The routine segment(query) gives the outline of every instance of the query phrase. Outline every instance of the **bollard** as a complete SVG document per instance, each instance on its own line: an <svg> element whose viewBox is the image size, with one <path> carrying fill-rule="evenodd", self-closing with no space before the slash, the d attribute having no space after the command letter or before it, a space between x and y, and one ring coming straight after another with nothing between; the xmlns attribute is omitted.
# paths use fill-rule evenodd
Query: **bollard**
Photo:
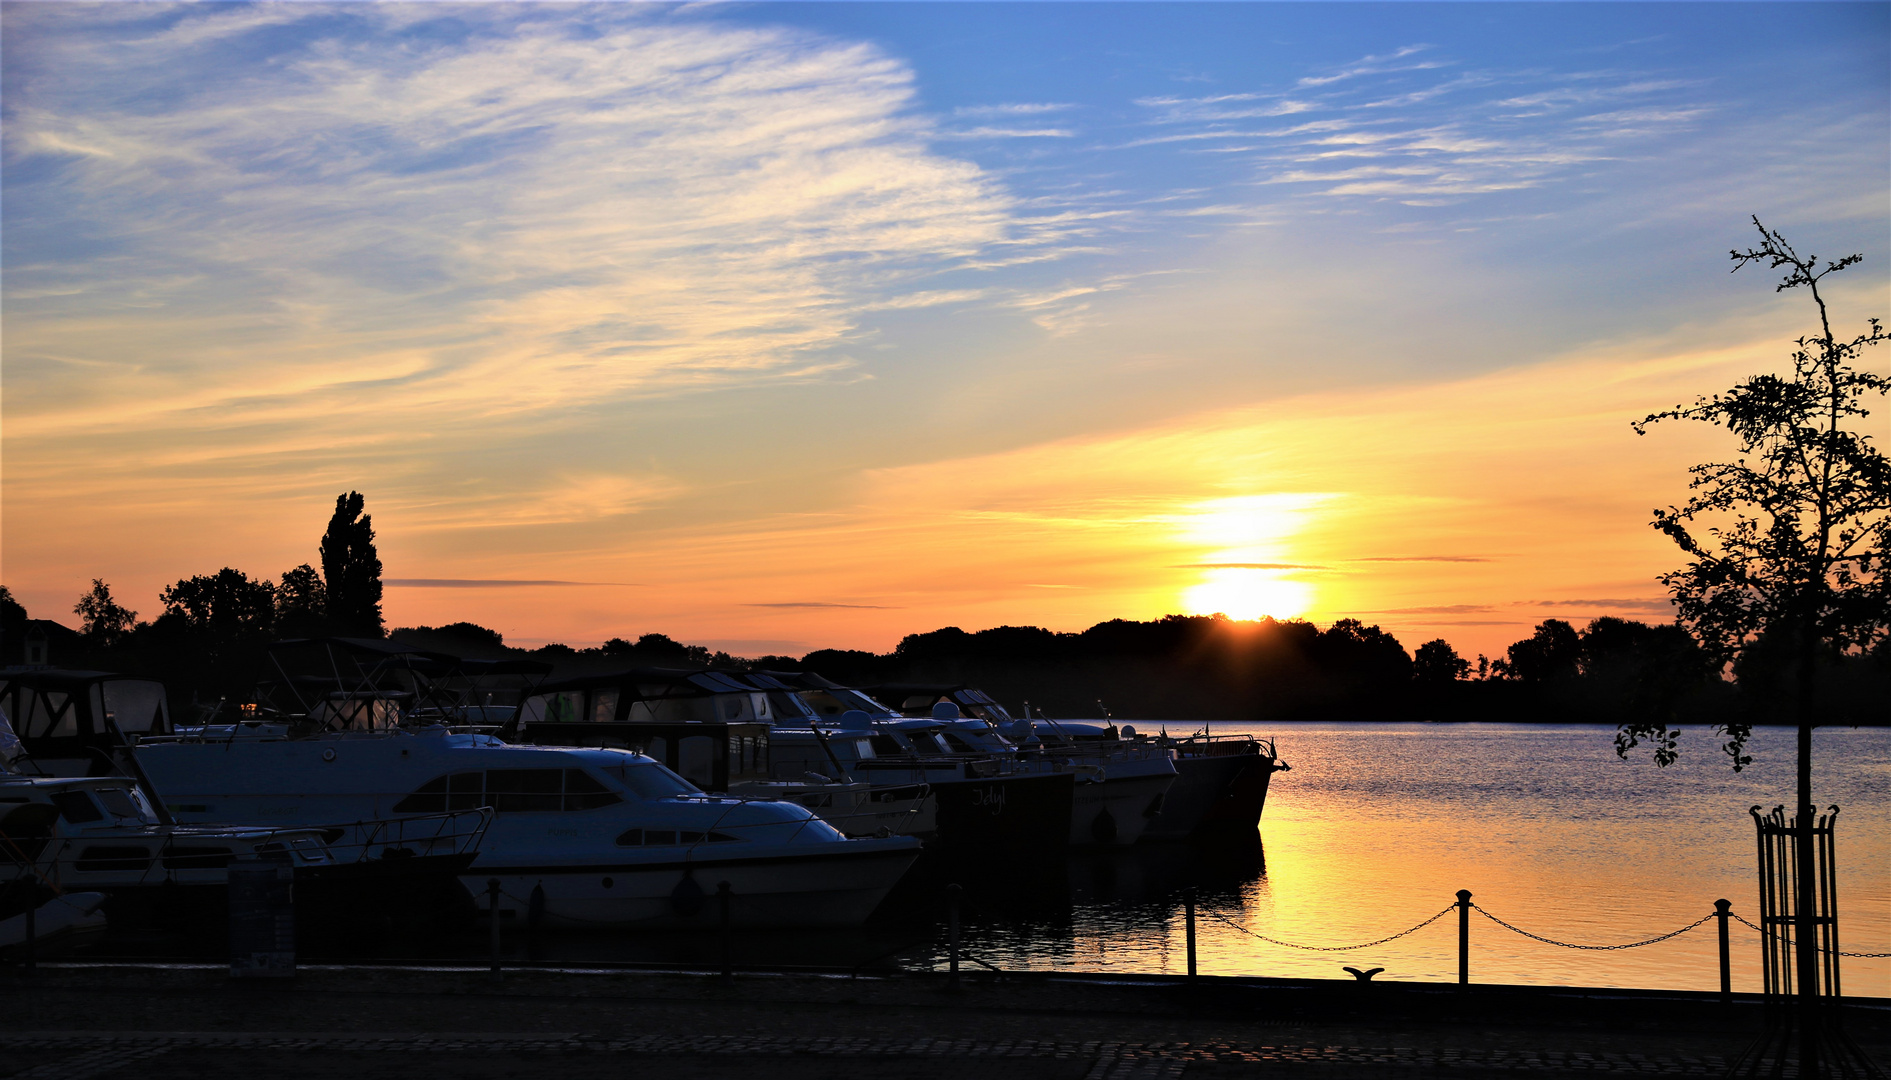
<svg viewBox="0 0 1891 1080"><path fill-rule="evenodd" d="M1720 977L1720 996L1723 1004L1731 1003L1732 997L1731 982L1729 930L1730 908L1730 901L1723 899L1715 900L1715 915L1718 920L1718 934Z"/></svg>
<svg viewBox="0 0 1891 1080"><path fill-rule="evenodd" d="M1196 927L1195 912L1196 890L1191 887L1184 891L1184 902L1186 937L1187 974L1192 982L1197 976Z"/></svg>
<svg viewBox="0 0 1891 1080"><path fill-rule="evenodd" d="M731 940L731 907L732 887L728 881L718 882L717 890L721 939L721 956L722 980L726 983L733 983L732 945Z"/></svg>
<svg viewBox="0 0 1891 1080"><path fill-rule="evenodd" d="M959 984L960 954L960 901L961 887L957 884L947 884L949 926L949 962L950 984L955 987Z"/></svg>
<svg viewBox="0 0 1891 1080"><path fill-rule="evenodd" d="M501 973L501 942L499 902L501 890L501 881L492 877L488 882L491 963L490 968L492 974L497 978Z"/></svg>
<svg viewBox="0 0 1891 1080"><path fill-rule="evenodd" d="M1460 890L1456 893L1460 912L1459 925L1459 976L1458 981L1460 985L1467 985L1469 980L1469 921L1472 893L1467 890Z"/></svg>

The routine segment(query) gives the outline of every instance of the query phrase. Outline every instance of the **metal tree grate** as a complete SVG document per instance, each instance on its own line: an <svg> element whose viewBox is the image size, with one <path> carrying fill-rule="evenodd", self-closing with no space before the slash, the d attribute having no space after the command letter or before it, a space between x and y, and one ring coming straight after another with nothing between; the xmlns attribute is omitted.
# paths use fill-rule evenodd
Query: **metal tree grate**
<svg viewBox="0 0 1891 1080"><path fill-rule="evenodd" d="M1757 805L1749 810L1757 829L1763 988L1770 1014L1764 1034L1732 1064L1731 1077L1857 1080L1882 1080L1884 1074L1843 1031L1835 1007L1841 995L1836 888L1835 823L1839 810L1834 805L1822 816L1812 807L1789 819L1782 805L1765 815ZM1803 874L1811 874L1812 911L1808 922L1818 960L1810 979L1799 975L1797 951L1802 931L1799 900ZM1811 866L1802 866L1800 840L1811 833Z"/></svg>
<svg viewBox="0 0 1891 1080"><path fill-rule="evenodd" d="M1748 811L1756 823L1760 884L1763 990L1769 999L1782 999L1794 996L1797 965L1799 862L1798 841L1810 817L1813 840L1815 913L1811 919L1821 959L1818 972L1820 985L1810 989L1824 999L1841 997L1838 951L1834 825L1840 808L1831 806L1826 814L1814 816L1810 811L1788 820L1783 806L1776 806L1770 814L1762 815L1757 805Z"/></svg>

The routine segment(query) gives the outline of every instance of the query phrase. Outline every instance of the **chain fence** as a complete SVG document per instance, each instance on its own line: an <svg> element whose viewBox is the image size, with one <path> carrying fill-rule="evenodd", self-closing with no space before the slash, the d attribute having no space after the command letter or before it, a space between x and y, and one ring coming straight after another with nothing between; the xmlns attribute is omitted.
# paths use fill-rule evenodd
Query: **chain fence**
<svg viewBox="0 0 1891 1080"><path fill-rule="evenodd" d="M1684 927L1646 940L1614 945L1589 945L1560 941L1535 934L1508 923L1475 904L1470 907L1494 923L1522 936L1551 946L1589 951L1614 951L1648 946L1677 937L1701 926L1717 916L1711 913Z"/></svg>
<svg viewBox="0 0 1891 1080"><path fill-rule="evenodd" d="M1215 912L1205 911L1199 913L1224 923L1245 934L1282 947L1321 952L1346 952L1373 947L1407 936L1431 924L1458 907L1454 902L1427 919L1407 929L1380 939L1355 945L1335 946L1313 946L1287 942L1258 933Z"/></svg>
<svg viewBox="0 0 1891 1080"><path fill-rule="evenodd" d="M1730 912L1731 917L1745 926L1767 937L1771 937L1777 940L1790 940L1780 935L1774 934L1736 914ZM1891 958L1891 952L1872 953L1841 951L1832 954L1843 957L1862 958ZM1831 952L1820 946L1818 951L1825 952Z"/></svg>
<svg viewBox="0 0 1891 1080"><path fill-rule="evenodd" d="M1716 913L1710 913L1678 929L1644 940L1618 944L1602 945L1567 942L1540 935L1521 928L1495 915L1475 903L1471 908L1490 921L1519 935L1550 946L1586 951L1617 951L1648 946L1667 941L1693 931L1717 917ZM1202 911L1198 914L1215 920L1251 937L1282 947L1314 952L1339 952L1354 951L1388 943L1411 934L1433 923L1458 907L1455 902L1432 916L1409 928L1379 939L1355 945L1317 946L1285 941L1255 931L1217 912ZM1891 957L1891 953L1840 951L1835 954L1843 957L1881 959ZM1768 932L1737 914L1729 912L1730 917L1748 927L1763 934Z"/></svg>

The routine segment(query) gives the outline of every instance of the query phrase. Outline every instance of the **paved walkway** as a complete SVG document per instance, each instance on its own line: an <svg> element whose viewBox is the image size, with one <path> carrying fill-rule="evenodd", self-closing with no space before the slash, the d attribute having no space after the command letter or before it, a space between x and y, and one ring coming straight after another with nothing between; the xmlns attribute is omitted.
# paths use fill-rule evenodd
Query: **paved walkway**
<svg viewBox="0 0 1891 1080"><path fill-rule="evenodd" d="M309 969L290 980L232 980L219 970L123 966L0 972L0 1077L40 1080L194 1080L235 1075L287 1080L507 1080L622 1080L628 1075L677 1080L822 1080L858 1076L882 1080L1472 1080L1502 1076L1718 1076L1757 1031L1757 1005L1723 1006L1708 997L1526 988L1264 983L1033 979L971 980L955 990L936 977L849 978L753 974L728 983L712 976L604 971L508 971L503 979L466 970ZM1881 1060L1891 1048L1891 1002L1859 1009L1854 1034Z"/></svg>
<svg viewBox="0 0 1891 1080"><path fill-rule="evenodd" d="M918 1070L924 1075L992 1077L994 1063L1028 1060L1032 1068L1000 1071L1035 1076L1066 1074L1089 1080L1139 1080L1229 1073L1226 1066L1327 1066L1374 1075L1410 1071L1438 1075L1569 1072L1588 1075L1707 1076L1723 1073L1726 1061L1718 1057L1506 1050L1387 1048L1228 1041L1154 1042L831 1037L656 1035L603 1038L566 1034L249 1034L193 1032L0 1034L0 1060L22 1067L0 1073L16 1080L87 1080L126 1070L125 1076L237 1074L250 1062L275 1076L361 1076L364 1055L372 1072L421 1077L408 1059L396 1064L389 1058L449 1058L518 1065L550 1055L591 1059L587 1062L560 1062L554 1071L562 1078L592 1073L570 1065L589 1064L620 1073L625 1057L700 1058L726 1072L731 1058L816 1058L828 1075L854 1073L844 1065L864 1058L933 1061L944 1068ZM467 1062L455 1059L450 1075L468 1076ZM178 1071L160 1067L165 1056L177 1059ZM1045 1070L1046 1063L1072 1063L1070 1068ZM775 1066L763 1074L781 1075Z"/></svg>

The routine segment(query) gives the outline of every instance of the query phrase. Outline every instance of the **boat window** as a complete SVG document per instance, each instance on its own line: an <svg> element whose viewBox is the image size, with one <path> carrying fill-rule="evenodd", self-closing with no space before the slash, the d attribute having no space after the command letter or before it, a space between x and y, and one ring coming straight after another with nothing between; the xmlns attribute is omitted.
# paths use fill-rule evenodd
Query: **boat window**
<svg viewBox="0 0 1891 1080"><path fill-rule="evenodd" d="M129 789L119 788L102 788L93 790L94 796L113 817L122 820L128 819L142 823L154 823L147 820Z"/></svg>
<svg viewBox="0 0 1891 1080"><path fill-rule="evenodd" d="M619 835L616 840L617 846L667 846L679 844L719 843L740 842L743 838L721 832L681 831L632 828Z"/></svg>
<svg viewBox="0 0 1891 1080"><path fill-rule="evenodd" d="M475 809L491 805L484 792L485 773L477 771L453 773L448 779L447 794L447 810L454 811Z"/></svg>
<svg viewBox="0 0 1891 1080"><path fill-rule="evenodd" d="M84 872L115 871L136 871L145 869L151 861L151 852L148 848L137 846L88 846L81 851L75 864L75 869Z"/></svg>
<svg viewBox="0 0 1891 1080"><path fill-rule="evenodd" d="M874 715L883 715L889 712L888 708L882 703L859 691L850 689L836 688L832 692L837 699L842 702L845 709L856 709Z"/></svg>
<svg viewBox="0 0 1891 1080"><path fill-rule="evenodd" d="M667 764L668 758L668 740L660 735L649 739L645 746L637 749L657 762Z"/></svg>
<svg viewBox="0 0 1891 1080"><path fill-rule="evenodd" d="M161 683L142 680L121 679L108 681L103 684L103 703L105 712L116 724L124 733L165 733L169 731L168 716L164 689Z"/></svg>
<svg viewBox="0 0 1891 1080"><path fill-rule="evenodd" d="M449 777L442 776L430 781L394 805L393 813L440 813L446 810L446 796Z"/></svg>
<svg viewBox="0 0 1891 1080"><path fill-rule="evenodd" d="M817 715L838 716L848 709L834 694L824 690L803 691L798 695Z"/></svg>
<svg viewBox="0 0 1891 1080"><path fill-rule="evenodd" d="M775 718L782 719L808 716L813 714L813 710L803 703L799 697L791 693L780 691L772 691L767 696Z"/></svg>
<svg viewBox="0 0 1891 1080"><path fill-rule="evenodd" d="M653 799L692 794L700 794L700 789L669 770L653 763L631 765L611 766L601 770L608 776L617 780L642 799Z"/></svg>
<svg viewBox="0 0 1891 1080"><path fill-rule="evenodd" d="M975 748L957 735L951 732L944 732L939 734L949 749L955 752L968 753L976 752Z"/></svg>
<svg viewBox="0 0 1891 1080"><path fill-rule="evenodd" d="M623 801L599 781L582 770L566 770L565 779L564 810L569 811L589 810Z"/></svg>
<svg viewBox="0 0 1891 1080"><path fill-rule="evenodd" d="M71 737L78 735L76 712L68 695L59 691L35 691L28 689L24 694L28 699L26 716L19 733L26 738L48 738Z"/></svg>
<svg viewBox="0 0 1891 1080"><path fill-rule="evenodd" d="M676 771L698 787L705 789L713 784L714 754L714 740L708 736L688 736L679 740L679 766Z"/></svg>
<svg viewBox="0 0 1891 1080"><path fill-rule="evenodd" d="M575 722L584 719L584 693L573 689L545 696L544 721L549 722Z"/></svg>
<svg viewBox="0 0 1891 1080"><path fill-rule="evenodd" d="M521 725L528 726L533 723L542 722L546 717L546 698L542 696L533 696L524 701L520 707L518 715Z"/></svg>
<svg viewBox="0 0 1891 1080"><path fill-rule="evenodd" d="M504 769L487 771L486 786L489 804L498 812L528 812L557 811L562 808L563 769Z"/></svg>
<svg viewBox="0 0 1891 1080"><path fill-rule="evenodd" d="M597 723L608 723L615 721L619 697L619 692L615 689L597 691L594 695L590 720Z"/></svg>
<svg viewBox="0 0 1891 1080"><path fill-rule="evenodd" d="M870 741L872 749L876 755L899 756L907 752L892 735L877 733L872 736Z"/></svg>
<svg viewBox="0 0 1891 1080"><path fill-rule="evenodd" d="M227 867L232 857L232 849L225 847L172 847L167 850L162 861L164 869L219 869Z"/></svg>
<svg viewBox="0 0 1891 1080"><path fill-rule="evenodd" d="M103 820L104 816L86 792L77 790L68 790L53 793L49 799L68 823L79 824Z"/></svg>

